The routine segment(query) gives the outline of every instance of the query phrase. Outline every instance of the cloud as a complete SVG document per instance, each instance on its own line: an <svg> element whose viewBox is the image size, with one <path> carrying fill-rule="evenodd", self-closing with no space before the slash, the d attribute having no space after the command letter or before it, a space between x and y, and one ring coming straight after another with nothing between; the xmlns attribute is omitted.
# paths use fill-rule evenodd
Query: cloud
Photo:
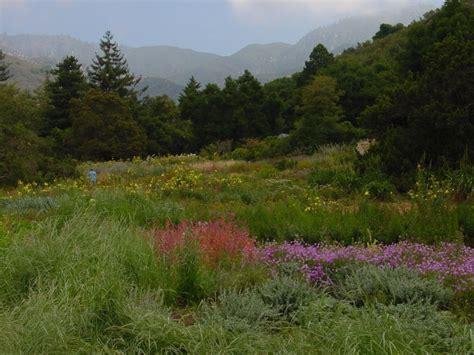
<svg viewBox="0 0 474 355"><path fill-rule="evenodd" d="M228 0L235 14L241 17L253 20L266 21L270 22L275 19L279 19L286 17L293 16L304 13L313 15L319 18L330 17L343 17L376 13L382 11L388 11L405 7L416 4L418 1L408 0Z"/></svg>

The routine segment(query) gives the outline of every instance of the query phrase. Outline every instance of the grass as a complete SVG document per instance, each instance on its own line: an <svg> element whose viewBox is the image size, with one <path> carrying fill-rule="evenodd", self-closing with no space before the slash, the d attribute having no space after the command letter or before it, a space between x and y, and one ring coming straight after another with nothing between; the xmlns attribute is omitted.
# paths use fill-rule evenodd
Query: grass
<svg viewBox="0 0 474 355"><path fill-rule="evenodd" d="M409 271L399 269L386 273L371 267L345 268L333 288L323 288L309 283L289 264L277 272L252 259L212 263L212 267L202 262L202 255L192 245L182 250L175 262L159 253L149 237L171 223L218 220L234 221L262 243L269 240L283 241L301 239L311 243L365 244L388 243L407 240L430 244L448 241L471 243L473 236L473 207L471 199L461 203L446 196L442 201L426 199L421 190L412 192L414 196L393 194L384 182L380 182L380 197L366 193L367 178L358 176L355 167L355 154L351 146L324 147L312 157L252 162L204 160L195 156L170 157L82 165L83 173L92 165L99 173L99 184L93 188L84 179L61 181L48 185L21 185L15 190L0 190L0 345L4 353L311 353L332 354L467 353L474 351L474 333L468 293L464 305L446 289Z"/></svg>

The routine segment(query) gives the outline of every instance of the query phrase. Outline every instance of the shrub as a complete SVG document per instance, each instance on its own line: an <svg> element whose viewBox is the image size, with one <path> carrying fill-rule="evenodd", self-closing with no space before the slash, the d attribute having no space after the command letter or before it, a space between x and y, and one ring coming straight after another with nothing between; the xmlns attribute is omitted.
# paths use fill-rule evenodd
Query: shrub
<svg viewBox="0 0 474 355"><path fill-rule="evenodd" d="M279 320L279 311L269 304L265 303L261 296L255 288L240 291L234 290L225 290L218 295L217 302L210 306L204 305L201 310L203 318L209 318L217 316L231 322L227 322L228 326L233 330L241 331L262 328L267 328L271 325L271 321Z"/></svg>
<svg viewBox="0 0 474 355"><path fill-rule="evenodd" d="M272 309L276 310L281 317L286 320L292 320L294 313L301 307L307 305L318 296L316 289L312 287L306 282L294 276L284 276L278 276L263 284L258 288L258 292L266 305L270 305Z"/></svg>
<svg viewBox="0 0 474 355"><path fill-rule="evenodd" d="M298 164L299 163L295 160L289 159L284 159L276 161L274 164L273 164L276 169L281 171L285 170L294 169Z"/></svg>
<svg viewBox="0 0 474 355"><path fill-rule="evenodd" d="M178 255L176 255L177 261L177 272L176 270L177 282L176 290L179 301L185 304L201 299L205 294L204 279L200 267L199 257L197 254L196 249L191 240L186 240L184 245L181 250L177 251Z"/></svg>
<svg viewBox="0 0 474 355"><path fill-rule="evenodd" d="M449 175L454 192L456 198L462 201L468 199L473 196L474 188L474 166L472 165L463 164L463 166L458 170L452 172Z"/></svg>
<svg viewBox="0 0 474 355"><path fill-rule="evenodd" d="M370 265L353 265L348 271L344 270L344 275L334 276L334 278L339 277L333 288L336 295L350 301L359 306L372 302L387 304L412 303L420 301L446 306L452 301L453 295L451 291L439 284L438 280L423 278L414 270L403 267L392 268L388 267L381 268Z"/></svg>
<svg viewBox="0 0 474 355"><path fill-rule="evenodd" d="M329 170L318 168L314 168L310 173L308 179L310 186L317 187L330 185L335 186L346 192L351 192L357 189L360 182L358 177L353 170Z"/></svg>
<svg viewBox="0 0 474 355"><path fill-rule="evenodd" d="M230 261L239 261L243 256L253 255L255 248L255 243L246 230L239 227L233 223L221 219L216 221L206 222L194 222L196 223L183 222L175 226L167 225L166 229L156 231L154 235L154 240L156 251L173 259L178 251L185 249L188 244L195 247L199 257L208 267L213 267L223 262Z"/></svg>
<svg viewBox="0 0 474 355"><path fill-rule="evenodd" d="M4 202L4 208L15 211L22 212L30 210L35 210L41 212L47 211L52 208L57 208L58 205L55 199L51 197L38 196L34 197L30 196L27 196L19 198L13 200Z"/></svg>
<svg viewBox="0 0 474 355"><path fill-rule="evenodd" d="M380 200L385 201L392 199L394 190L394 186L386 180L380 180L376 181L372 181L367 184L363 187L364 194L372 198Z"/></svg>
<svg viewBox="0 0 474 355"><path fill-rule="evenodd" d="M459 224L464 236L464 240L465 244L474 247L474 206L467 204L463 204L458 207L456 211Z"/></svg>

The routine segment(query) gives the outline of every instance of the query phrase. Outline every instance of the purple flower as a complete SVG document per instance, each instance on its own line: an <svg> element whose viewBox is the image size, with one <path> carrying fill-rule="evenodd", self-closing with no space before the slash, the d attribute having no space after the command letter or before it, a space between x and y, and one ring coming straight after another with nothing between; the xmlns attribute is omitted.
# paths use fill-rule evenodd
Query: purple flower
<svg viewBox="0 0 474 355"><path fill-rule="evenodd" d="M332 284L327 271L336 271L339 265L356 262L363 262L382 267L389 267L393 268L404 266L418 271L423 275L433 275L440 281L458 291L467 291L474 290L474 249L459 244L447 243L436 246L405 242L397 244L366 247L362 246L350 246L344 247L340 246L319 244L311 245L297 241L280 244L267 244L257 252L258 258L264 263L272 267L282 263L295 262L301 265L301 271L307 279L315 283L323 285Z"/></svg>

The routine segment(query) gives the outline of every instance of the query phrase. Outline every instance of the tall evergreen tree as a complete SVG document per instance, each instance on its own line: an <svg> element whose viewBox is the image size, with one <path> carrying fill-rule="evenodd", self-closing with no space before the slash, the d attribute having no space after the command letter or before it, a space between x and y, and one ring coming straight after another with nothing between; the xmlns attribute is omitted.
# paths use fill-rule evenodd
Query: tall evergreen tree
<svg viewBox="0 0 474 355"><path fill-rule="evenodd" d="M334 62L334 55L328 51L326 47L322 44L318 44L313 50L310 55L309 60L305 62L305 66L298 80L299 86L303 86L310 83L312 81L312 77L320 73L321 70L329 65Z"/></svg>
<svg viewBox="0 0 474 355"><path fill-rule="evenodd" d="M246 124L244 135L245 138L251 138L264 137L270 133L270 129L265 116L262 111L262 108L264 100L264 91L259 81L247 70L245 70L244 74L237 79L238 90L241 99L244 117L242 119Z"/></svg>
<svg viewBox="0 0 474 355"><path fill-rule="evenodd" d="M113 40L113 36L110 31L107 31L100 42L101 55L97 54L93 62L88 71L89 80L92 86L105 92L114 92L123 97L136 96L138 93L135 88L141 78L136 78L130 71L126 60L118 47L118 43Z"/></svg>
<svg viewBox="0 0 474 355"><path fill-rule="evenodd" d="M381 39L389 35L399 31L403 29L404 27L403 23L399 23L395 25L385 24L381 24L379 30L372 38L374 41L380 39Z"/></svg>
<svg viewBox="0 0 474 355"><path fill-rule="evenodd" d="M343 115L343 111L339 104L340 99L342 92L338 89L336 80L331 77L325 76L316 76L310 84L304 88L303 93L301 110L303 114L302 118L296 123L296 128L291 134L292 144L297 147L312 151L319 146L330 143L335 143L350 139L352 135L356 133L350 123L342 121Z"/></svg>
<svg viewBox="0 0 474 355"><path fill-rule="evenodd" d="M5 60L5 55L0 49L0 82L6 81L9 77L10 79L10 74L8 70L8 64L3 63L4 58Z"/></svg>
<svg viewBox="0 0 474 355"><path fill-rule="evenodd" d="M68 56L50 72L55 78L51 81L47 82L46 87L46 93L50 100L51 107L46 113L46 122L43 131L44 134L49 134L54 128L65 129L72 126L72 121L70 116L71 100L79 98L87 86L86 80L83 73L81 66L78 61L74 56Z"/></svg>
<svg viewBox="0 0 474 355"><path fill-rule="evenodd" d="M73 100L71 112L73 119L71 142L76 158L84 160L108 160L116 158L121 159L127 159L142 154L146 147L146 136L142 129L134 119L130 109L129 100L122 98L116 93L105 92L95 89L91 89L78 99Z"/></svg>
<svg viewBox="0 0 474 355"><path fill-rule="evenodd" d="M441 9L431 14L422 21L412 24L407 31L407 40L401 58L403 68L407 73L404 82L393 86L391 90L378 98L376 103L361 114L361 122L378 142L372 151L380 157L384 172L395 177L399 186L408 189L413 181L418 163L423 159L433 168L457 167L460 161L466 159L473 163L474 149L474 61L474 9L469 2L461 0L448 1Z"/></svg>

